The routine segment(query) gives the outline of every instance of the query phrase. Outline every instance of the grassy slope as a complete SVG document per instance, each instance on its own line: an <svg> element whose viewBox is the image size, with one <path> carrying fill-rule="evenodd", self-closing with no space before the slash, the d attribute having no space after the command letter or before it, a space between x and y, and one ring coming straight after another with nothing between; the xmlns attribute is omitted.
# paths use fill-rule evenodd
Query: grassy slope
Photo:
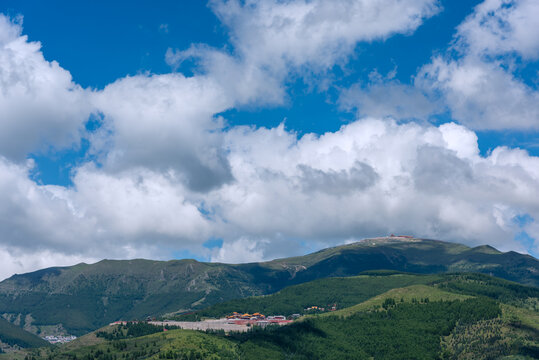
<svg viewBox="0 0 539 360"><path fill-rule="evenodd" d="M260 289L248 286L252 281L247 275L228 266L216 264L206 264L189 260L164 262L141 260L131 261L103 261L93 265L80 264L74 267L49 269L35 273L13 277L0 284L0 313L32 314L36 325L56 324L61 323L71 334L80 335L119 319L141 318L152 314L191 308L194 303L199 302L201 306L233 298L262 293Z"/></svg>
<svg viewBox="0 0 539 360"><path fill-rule="evenodd" d="M99 329L94 332L89 333L78 338L70 342L61 345L63 351L75 350L84 347L92 346L101 344L106 342L105 339L96 336L96 332L106 330L112 327L107 325L106 327Z"/></svg>
<svg viewBox="0 0 539 360"><path fill-rule="evenodd" d="M436 286L436 288L418 287L417 291L423 289L431 293L431 300L438 300L450 294L449 299L464 298L471 296L486 296L506 303L530 308L536 307L539 300L539 289L525 286L505 280L485 275L472 273L462 274L447 274L427 275L398 273L387 271L371 271L365 273L370 275L362 275L354 277L321 279L298 285L288 287L272 295L252 297L230 301L215 305L188 315L178 317L179 319L192 320L207 317L222 317L235 311L240 312L290 315L294 313L304 313L303 309L313 305L326 307L330 304L336 303L339 310L365 301L392 289L399 288L420 284ZM407 298L409 290L395 290L394 296L400 298L399 292L406 292L403 296Z"/></svg>
<svg viewBox="0 0 539 360"><path fill-rule="evenodd" d="M281 354L271 358L280 359L367 359L371 358L382 359L400 359L404 358L425 359L436 358L441 350L440 337L449 333L459 321L470 322L496 317L500 312L499 307L493 302L487 299L477 299L471 298L463 301L432 301L421 303L398 303L389 310L369 311L362 309L352 314L345 319L339 316L313 316L289 326L250 335L241 344L242 349L251 349L253 344L260 349L277 347L281 348ZM409 293L418 298L426 293L422 286L412 286ZM245 359L256 359L258 353L245 353Z"/></svg>
<svg viewBox="0 0 539 360"><path fill-rule="evenodd" d="M327 279L328 283L317 281L310 284L310 289L330 288L332 292L350 292L350 282L372 280L371 289L376 285L413 283L417 279L429 279L429 285L417 284L392 289L352 307L335 312L311 317L291 327L280 328L266 333L235 337L223 337L197 332L178 330L155 334L139 338L108 342L98 339L99 343L92 345L92 340L75 342L58 350L53 354L55 359L68 359L69 355L86 356L102 359L108 354L131 357L136 356L154 359L164 356L195 356L212 359L260 359L262 353L266 359L359 359L371 356L383 359L396 359L403 354L420 354L419 358L431 358L442 350L464 357L473 354L467 358L482 358L482 353L477 351L486 340L491 341L489 351L481 350L486 354L533 354L535 343L529 339L537 333L530 329L539 327L539 312L501 303L501 318L492 317L492 309L499 307L484 297L488 293L494 298L509 302L534 293L532 289L502 280L474 274L458 275L425 276L406 274L396 274L383 276L361 276L345 279ZM397 303L390 316L380 307L387 298L395 299ZM490 329L500 329L503 336L501 340L492 339ZM475 301L474 305L463 308L458 304L465 300ZM474 320L455 327L457 320L464 317ZM273 296L281 301L287 297ZM422 303L412 303L412 299L417 299ZM347 316L347 320L342 320L339 316ZM429 303L423 302L424 298L429 298ZM519 322L525 326L515 327ZM358 347L365 352L357 352ZM469 347L471 340L475 345ZM303 296L310 295L308 290ZM439 341L444 335L444 342ZM445 301L441 306L439 300Z"/></svg>
<svg viewBox="0 0 539 360"><path fill-rule="evenodd" d="M11 323L0 317L0 341L9 345L15 345L19 346L23 348L30 348L46 346L48 345L48 342L35 335L30 333Z"/></svg>
<svg viewBox="0 0 539 360"><path fill-rule="evenodd" d="M502 304L503 318L506 320L511 321L516 320L520 321L523 325L530 327L539 331L539 312L504 304Z"/></svg>
<svg viewBox="0 0 539 360"><path fill-rule="evenodd" d="M194 314L177 317L181 319L189 319L211 317L222 317L235 311L252 313L259 312L266 314L281 314L288 315L296 313L303 313L305 308L315 305L324 307L336 303L338 308L345 308L364 301L374 296L394 288L403 287L415 284L426 284L442 280L443 276L435 275L393 274L394 275L372 276L362 275L354 277L321 279L298 285L288 287L272 295L252 297L224 302L199 311Z"/></svg>
<svg viewBox="0 0 539 360"><path fill-rule="evenodd" d="M88 345L80 343L55 349L43 355L42 359L50 355L55 359L62 360L71 360L75 354L78 358L106 359L110 355L114 355L118 358L130 358L159 359L160 355L172 358L215 359L238 359L237 344L227 339L199 332L186 330L171 330L169 331L125 340L105 341L92 345Z"/></svg>
<svg viewBox="0 0 539 360"><path fill-rule="evenodd" d="M389 298L394 299L397 303L401 302L411 303L414 299L418 301L427 298L431 301L445 301L464 300L472 297L468 295L457 294L441 290L431 286L423 285L412 285L407 287L392 289L382 294L369 299L359 304L333 312L321 314L320 317L335 316L342 316L347 317L356 313L381 308L385 300Z"/></svg>

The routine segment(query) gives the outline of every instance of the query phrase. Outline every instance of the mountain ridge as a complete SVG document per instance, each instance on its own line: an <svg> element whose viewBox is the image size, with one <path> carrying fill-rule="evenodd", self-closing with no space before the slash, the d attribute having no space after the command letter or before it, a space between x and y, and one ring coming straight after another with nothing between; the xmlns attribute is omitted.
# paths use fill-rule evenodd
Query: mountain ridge
<svg viewBox="0 0 539 360"><path fill-rule="evenodd" d="M61 324L67 333L79 335L120 319L130 319L200 309L223 301L273 293L285 287L327 277L353 276L368 270L384 269L417 273L470 272L479 272L537 287L539 286L539 261L533 257L512 252L503 253L485 245L473 248L460 244L427 239L385 237L368 239L353 243L320 250L311 254L256 263L232 264L200 262L192 259L162 261L141 259L123 260L102 260L94 264L78 264L73 266L48 268L25 274L18 274L0 282L0 315L13 318L19 315L23 318L30 314L35 328L45 330L47 326Z"/></svg>

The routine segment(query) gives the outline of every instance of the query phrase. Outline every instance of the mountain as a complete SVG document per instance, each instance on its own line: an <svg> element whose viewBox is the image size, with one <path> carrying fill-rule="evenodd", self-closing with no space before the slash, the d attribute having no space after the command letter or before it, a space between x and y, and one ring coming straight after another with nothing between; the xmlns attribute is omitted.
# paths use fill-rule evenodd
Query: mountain
<svg viewBox="0 0 539 360"><path fill-rule="evenodd" d="M154 261L146 260L104 260L94 264L79 264L74 266L49 268L26 274L17 275L0 282L0 314L8 318L19 318L27 328L47 332L51 325L61 326L59 331L79 336L118 319L131 319L203 308L225 301L257 295L270 294L289 286L323 278L353 276L367 270L386 269L418 273L469 272L479 272L533 286L539 286L539 261L533 257L512 252L502 253L489 246L471 248L463 245L433 240L398 237L366 239L352 244L325 249L309 255L275 260L267 262L244 264L205 263L192 260Z"/></svg>

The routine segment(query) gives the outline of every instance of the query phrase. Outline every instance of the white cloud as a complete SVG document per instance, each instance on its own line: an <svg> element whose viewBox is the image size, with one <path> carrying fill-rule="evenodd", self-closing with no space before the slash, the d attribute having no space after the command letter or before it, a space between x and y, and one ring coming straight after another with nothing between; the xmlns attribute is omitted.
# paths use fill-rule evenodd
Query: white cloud
<svg viewBox="0 0 539 360"><path fill-rule="evenodd" d="M282 84L290 80L290 73L301 74L307 78L314 73L326 72L336 64L344 64L358 43L383 40L395 34L411 34L426 19L438 13L441 9L437 0L415 0L411 1L393 0L370 1L366 0L310 1L299 0L281 1L226 1L216 0L210 2L212 9L229 30L233 49L232 54L200 45L183 51L168 49L166 56L167 63L176 68L187 58L198 58L202 68L236 99L236 105L255 102L259 104L282 104L287 94Z"/></svg>
<svg viewBox="0 0 539 360"><path fill-rule="evenodd" d="M64 189L60 187L50 186L39 186L28 178L28 173L32 166L31 162L27 165L17 165L0 156L0 237L4 246L20 247L28 249L39 250L65 248L68 252L75 248L85 247L84 243L73 242L73 236L77 233L88 235L92 229L74 218L71 210L66 202L58 196Z"/></svg>
<svg viewBox="0 0 539 360"><path fill-rule="evenodd" d="M133 244L137 242L146 242L150 240L167 244L177 244L202 243L209 235L209 224L199 211L196 198L185 198L190 193L172 176L153 172L143 168L130 170L112 175L106 174L92 166L86 166L79 169L73 179L76 189L67 195L78 215L96 224L93 230L100 238L118 239L127 244Z"/></svg>
<svg viewBox="0 0 539 360"><path fill-rule="evenodd" d="M298 140L294 134L285 131L282 126L274 129L235 128L227 134L232 172L236 181L211 194L207 201L224 218L223 235L240 235L270 239L281 236L287 238L316 240L331 243L337 239L358 238L395 232L409 232L419 236L460 241L470 244L489 243L504 249L512 248L523 251L519 244L512 241L514 230L499 225L499 213L507 213L508 218L516 210L538 216L537 201L532 199L539 186L534 170L537 159L517 150L498 149L486 158L478 156L476 134L457 124L447 124L437 127L408 124L398 125L392 121L369 119L355 122L334 133L328 133L321 136L307 135ZM510 165L499 160L506 150L504 157L519 158ZM349 180L353 173L362 180L356 183ZM325 191L318 191L320 183L324 183Z"/></svg>
<svg viewBox="0 0 539 360"><path fill-rule="evenodd" d="M539 59L539 28L536 23L539 16L539 3L534 0L487 0L477 6L474 11L463 23L458 26L458 35L459 45L466 48L465 51L481 56L485 55L494 56L514 52L527 59Z"/></svg>
<svg viewBox="0 0 539 360"><path fill-rule="evenodd" d="M87 92L73 82L70 73L59 66L58 62L45 60L40 50L41 46L39 42L29 42L27 36L21 34L22 26L0 13L0 154L16 160L23 160L29 152L45 150L49 147L58 148L70 147L79 143L79 133L92 110L85 98Z"/></svg>
<svg viewBox="0 0 539 360"><path fill-rule="evenodd" d="M421 87L441 92L447 105L451 108L453 118L463 124L472 128L481 130L488 129L498 130L511 129L539 129L539 92L531 88L517 79L496 63L487 63L470 57L466 57L459 61L447 61L438 57L433 59L432 63L423 67L418 75L416 82Z"/></svg>
<svg viewBox="0 0 539 360"><path fill-rule="evenodd" d="M107 86L103 91L94 94L93 101L95 105L104 115L105 125L92 137L93 151L104 155L101 160L104 164L104 170L113 172L141 166L157 171L164 172L172 171L193 189L204 191L231 180L227 161L220 147L222 122L212 116L232 106L234 100L211 77L203 76L185 77L180 74L159 75L127 77Z"/></svg>
<svg viewBox="0 0 539 360"><path fill-rule="evenodd" d="M182 246L200 246L211 233L210 223L198 210L199 201L187 198L188 191L172 177L142 169L135 169L112 176L106 174L89 165L79 168L73 180L73 188L36 184L27 177L33 163L26 166L18 165L0 157L0 228L1 248L11 253L21 253L25 251L32 254L56 253L58 257L83 259L141 257L158 258L170 256L170 250ZM33 262L22 262L30 266Z"/></svg>
<svg viewBox="0 0 539 360"><path fill-rule="evenodd" d="M355 84L341 92L339 99L339 103L342 108L349 110L356 109L359 116L362 117L368 116L375 117L388 117L400 119L411 119L423 121L428 121L432 115L443 111L443 107L440 101L423 90L417 87L410 86L392 78L395 73L393 71L388 77L383 77L375 71L369 75L369 82L367 85Z"/></svg>
<svg viewBox="0 0 539 360"><path fill-rule="evenodd" d="M496 130L513 129L539 129L539 92L526 84L514 75L515 67L515 57L521 57L523 63L539 58L539 28L536 24L539 13L539 2L526 0L514 1L486 0L475 8L473 13L457 27L457 33L451 50L455 50L459 55L457 59L450 58L434 57L431 63L425 66L420 70L416 79L416 85L425 90L435 91L442 95L455 120L472 128L481 130L488 129Z"/></svg>
<svg viewBox="0 0 539 360"><path fill-rule="evenodd" d="M521 67L539 58L539 28L536 24L536 20L539 15L539 2L531 0L487 0L474 8L474 12L459 25L453 41L444 55L434 56L429 64L424 65L413 79L413 85L403 84L391 78L384 78L376 73L367 85L356 84L341 93L340 105L349 109L356 109L360 115L380 117L388 116L400 119L417 119L425 121L435 114L450 110L452 119L475 130L500 130L513 129L518 130L539 129L539 92L536 88L525 83L516 74Z"/></svg>
<svg viewBox="0 0 539 360"><path fill-rule="evenodd" d="M447 149L455 151L458 157L472 160L476 160L479 156L478 139L477 135L473 132L466 128L453 123L446 123L438 127L442 134L442 137L446 144Z"/></svg>
<svg viewBox="0 0 539 360"><path fill-rule="evenodd" d="M227 160L221 145L221 131L223 124L213 115L231 108L254 102L263 103L281 103L286 95L282 84L291 68L307 67L326 68L350 54L357 42L383 39L395 33L408 33L416 29L424 19L436 13L439 9L436 0L417 0L410 2L384 0L379 3L342 1L329 7L325 2L251 2L241 5L236 1L212 2L212 8L230 29L235 49L235 56L200 45L183 51L168 51L166 59L169 64L178 65L188 57L198 58L200 67L205 73L187 77L180 74L142 75L120 79L92 96L95 107L105 115L105 126L92 138L93 150L103 155L104 170L112 172L126 169L133 166L141 166L157 171L172 171L193 190L207 191L233 180Z"/></svg>
<svg viewBox="0 0 539 360"><path fill-rule="evenodd" d="M165 59L168 64L176 69L181 63L187 59L195 59L200 69L205 71L206 75L222 88L231 102L229 107L255 103L267 105L270 104L281 104L284 100L285 94L285 90L282 86L283 76L276 77L258 64L252 63L244 62L222 51L217 50L201 45L192 46L188 49L184 51L168 49L166 53Z"/></svg>
<svg viewBox="0 0 539 360"><path fill-rule="evenodd" d="M226 243L220 248L214 251L210 261L214 262L239 263L257 262L265 260L264 253L262 246L269 242L266 240L256 241L243 237L236 240Z"/></svg>
<svg viewBox="0 0 539 360"><path fill-rule="evenodd" d="M27 272L30 269L40 269L59 266L69 266L83 262L92 263L101 259L91 259L86 255L81 256L73 255L67 255L53 251L48 250L33 252L26 249L24 252L20 251L11 251L4 248L0 247L0 258L2 258L2 266L0 269L0 279L6 278L14 274L19 274Z"/></svg>
<svg viewBox="0 0 539 360"><path fill-rule="evenodd" d="M528 247L512 240L521 229L514 224L514 217L522 213L539 220L539 203L535 195L539 190L539 159L517 149L497 148L486 158L479 155L475 133L461 125L445 124L438 127L413 124L398 124L394 121L371 119L357 120L335 132L317 136L309 134L300 138L280 126L273 129L234 127L224 133L224 145L234 181L207 192L194 192L180 182L173 172L163 173L141 167L110 173L89 165L79 168L75 174L72 188L38 185L28 179L29 166L15 165L4 158L0 164L0 206L3 252L38 254L19 266L28 270L42 264L37 259L48 251L56 252L60 259L126 258L131 256L165 258L175 249L186 249L218 261L243 262L278 257L300 252L299 247L318 248L342 243L343 239L360 238L397 232L476 245L486 242L503 250L527 251ZM201 246L208 238L223 238L224 246L209 253ZM527 227L533 237L536 224L533 220Z"/></svg>
<svg viewBox="0 0 539 360"><path fill-rule="evenodd" d="M245 3L235 0L223 1L217 0L210 3L212 8L223 23L230 28L232 41L241 57L248 63L253 63L268 68L272 71L282 71L286 67L298 68L304 66L321 70L332 67L336 62L341 61L352 52L358 42L365 41L383 40L394 34L401 33L407 34L413 32L424 20L436 14L440 9L438 2L433 0L414 0L410 1L392 0L370 1L366 0L310 1L299 0L281 1L246 1Z"/></svg>
<svg viewBox="0 0 539 360"><path fill-rule="evenodd" d="M328 246L359 238L396 232L475 244L488 243L503 249L527 249L513 239L519 228L512 225L513 218L522 213L539 220L539 159L519 149L497 148L485 158L478 153L477 136L470 128L534 127L537 120L537 94L484 56L516 50L529 59L534 47L515 34L514 46L481 45L481 55L466 55L461 61L438 58L424 68L416 83L422 88L410 89L392 79L349 90L350 107L360 102L359 114L376 114L320 136L308 134L300 138L282 125L274 128L228 127L215 114L250 103L281 103L286 95L284 84L290 75L324 71L346 60L360 41L382 40L396 33L409 33L440 9L435 1L298 1L216 2L211 5L230 30L234 47L232 54L198 45L182 52L168 51L168 62L173 65L195 55L205 72L189 77L179 74L152 75L142 74L117 80L100 91L91 92L80 89L57 63L45 61L37 43L29 43L19 27L0 17L0 74L1 84L0 106L10 116L1 118L0 154L0 255L6 255L6 273L32 270L42 266L108 257L166 257L177 248L208 254L201 246L208 238L223 238L223 247L210 253L213 261L241 262L288 255L303 240L306 248ZM100 166L86 163L73 171L73 187L40 186L27 177L33 165L21 163L27 153L48 144L59 148L77 143L80 130L91 108L103 114L103 126L89 136L93 153L98 155ZM469 127L452 123L437 126L399 123L386 117L426 119L440 107L426 90L441 92L458 120ZM537 222L533 221L525 228L537 240ZM471 37L463 25L461 37Z"/></svg>

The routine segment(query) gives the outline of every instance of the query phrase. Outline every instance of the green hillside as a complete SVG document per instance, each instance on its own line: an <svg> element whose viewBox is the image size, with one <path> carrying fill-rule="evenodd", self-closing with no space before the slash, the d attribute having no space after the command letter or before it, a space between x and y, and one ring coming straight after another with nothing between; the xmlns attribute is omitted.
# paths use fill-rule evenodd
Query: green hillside
<svg viewBox="0 0 539 360"><path fill-rule="evenodd" d="M407 287L392 289L382 294L369 299L361 303L333 312L327 312L320 315L322 317L329 317L334 316L341 317L348 317L360 312L379 309L389 304L388 299L392 299L397 303L406 303L423 302L425 298L431 301L444 301L465 300L473 297L470 296L452 293L450 292L444 291L432 286L422 285L412 285Z"/></svg>
<svg viewBox="0 0 539 360"><path fill-rule="evenodd" d="M35 360L54 359L240 359L405 359L486 359L516 356L520 359L534 359L539 355L539 311L526 308L538 298L539 289L520 285L504 280L478 274L455 274L432 276L405 274L361 275L350 279L335 278L303 284L300 293L304 296L312 296L311 292L327 287L345 299L351 292L350 285L357 281L373 286L386 282L394 284L408 284L371 297L358 304L334 312L304 317L290 325L281 327L255 328L249 333L232 333L228 335L184 330L171 330L164 333L160 328L142 324L132 326L135 331L150 334L139 337L130 335L129 327L109 327L102 330L113 335L109 341L93 336L53 350L36 351L33 356ZM292 286L273 296L273 303L293 301L297 297L285 295L299 286Z"/></svg>
<svg viewBox="0 0 539 360"><path fill-rule="evenodd" d="M24 330L0 317L0 343L1 343L10 347L33 348L48 346L49 344L48 342L37 336Z"/></svg>
<svg viewBox="0 0 539 360"><path fill-rule="evenodd" d="M303 310L314 305L330 310L328 305L336 304L339 310L333 314L344 314L343 311L350 311L357 307L363 308L369 304L383 301L388 295L408 300L412 297L427 297L427 294L422 294L422 290L429 292L431 300L448 300L465 299L471 296L486 296L505 303L539 311L539 289L486 275L473 273L425 275L421 274L398 273L390 271L371 271L355 277L338 277L321 279L298 285L291 286L271 295L251 297L223 302L195 312L178 316L174 319L188 321L205 318L217 318L226 316L235 311L239 312L288 315L296 313L302 314L307 313Z"/></svg>
<svg viewBox="0 0 539 360"><path fill-rule="evenodd" d="M248 335L243 347L248 348L250 344L262 348L272 348L276 346L283 350L284 354L275 356L274 359L284 359L290 356L295 359L433 359L438 357L441 351L440 338L451 333L457 323L473 323L480 320L496 318L501 312L497 303L485 299L470 299L462 301L437 301L422 303L399 303L386 310L356 313L344 319L336 316L311 318L283 328ZM255 359L258 352L246 354L246 359Z"/></svg>
<svg viewBox="0 0 539 360"><path fill-rule="evenodd" d="M230 314L235 311L251 313L258 312L265 314L281 314L288 315L297 313L302 314L307 307L315 306L327 308L334 304L340 309L345 308L364 301L393 288L398 288L416 284L427 284L444 279L439 275L419 275L399 273L393 274L376 273L380 275L363 275L351 277L338 277L321 279L288 287L276 293L270 295L251 297L224 302L186 315L177 316L177 320L193 320L208 317L219 318Z"/></svg>
<svg viewBox="0 0 539 360"><path fill-rule="evenodd" d="M26 328L38 329L45 332L51 325L60 326L64 332L75 335L81 335L116 320L141 318L169 313L178 313L207 308L212 305L235 299L274 293L288 286L325 278L355 276L364 271L382 269L428 274L459 271L480 272L534 286L539 286L539 261L533 257L512 252L502 253L488 246L470 248L459 244L430 240L398 238L378 238L327 249L304 256L276 260L268 262L235 265L182 260L168 261L132 260L120 261L104 260L94 264L80 264L69 267L46 269L27 274L17 275L0 282L0 314L12 319L17 318L30 321ZM320 302L322 306L335 301L342 307L363 299L346 297L332 299L329 293L318 298L306 298L311 302ZM291 308L299 309L304 304L294 303ZM364 296L371 296L367 291Z"/></svg>
<svg viewBox="0 0 539 360"><path fill-rule="evenodd" d="M435 358L441 351L440 337L451 334L458 321L465 324L495 318L501 314L500 307L488 300L472 299L467 301L435 302L416 304L400 304L386 311L357 313L343 321L339 317L314 318L299 322L289 326L256 331L246 334L224 337L219 335L183 330L173 330L140 337L109 341L90 346L83 346L73 349L58 349L34 354L34 359L45 359L49 357L56 359L91 359L102 360L127 358L132 359L308 359L366 359L373 357L380 359L420 358L427 359Z"/></svg>

